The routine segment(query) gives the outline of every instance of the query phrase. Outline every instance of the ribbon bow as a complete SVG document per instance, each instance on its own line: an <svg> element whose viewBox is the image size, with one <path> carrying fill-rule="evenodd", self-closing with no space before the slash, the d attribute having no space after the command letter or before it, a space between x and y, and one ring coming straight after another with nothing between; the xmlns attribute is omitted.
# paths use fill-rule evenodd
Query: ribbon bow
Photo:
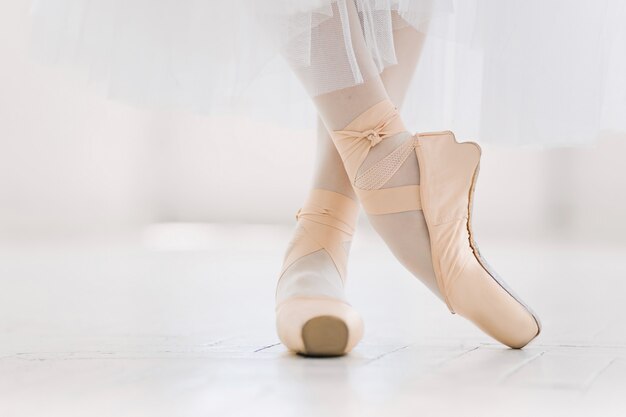
<svg viewBox="0 0 626 417"><path fill-rule="evenodd" d="M370 130L363 132L361 137L366 138L371 142L372 147L378 144L382 139L380 135L376 130L370 129Z"/></svg>
<svg viewBox="0 0 626 417"><path fill-rule="evenodd" d="M333 132L334 139L346 139L357 140L366 139L370 141L370 146L372 147L377 145L384 139L397 133L404 131L403 125L399 122L397 110L392 107L374 127L366 130L354 130L350 129Z"/></svg>
<svg viewBox="0 0 626 417"><path fill-rule="evenodd" d="M351 122L342 130L332 131L331 136L343 161L347 172L350 178L356 178L356 174L361 164L365 159L369 150L387 138L406 130L399 116L397 109L392 102L387 99L376 104L364 112Z"/></svg>

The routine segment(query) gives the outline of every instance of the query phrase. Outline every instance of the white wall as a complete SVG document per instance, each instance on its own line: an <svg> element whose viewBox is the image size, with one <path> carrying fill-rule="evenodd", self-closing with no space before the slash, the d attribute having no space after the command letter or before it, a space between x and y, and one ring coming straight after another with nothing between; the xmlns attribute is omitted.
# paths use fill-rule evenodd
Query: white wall
<svg viewBox="0 0 626 417"><path fill-rule="evenodd" d="M0 234L9 234L101 232L159 221L289 222L305 195L313 165L314 143L313 123L301 129L262 122L263 118L253 117L248 120L208 117L181 111L174 112L139 109L105 99L99 90L65 69L41 66L30 59L28 49L28 1L2 3L0 15ZM623 243L626 232L626 196L625 139L607 136L595 149L566 149L545 151L485 148L476 204L476 227L484 233L502 236L536 236L548 231L556 231L567 237L619 240ZM309 113L298 117L314 119L314 108L305 106Z"/></svg>

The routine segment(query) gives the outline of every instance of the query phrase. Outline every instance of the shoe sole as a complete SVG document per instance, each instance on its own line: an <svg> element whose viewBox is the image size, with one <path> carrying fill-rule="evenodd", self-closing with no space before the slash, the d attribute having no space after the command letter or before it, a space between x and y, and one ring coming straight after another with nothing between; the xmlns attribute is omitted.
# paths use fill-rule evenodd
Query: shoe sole
<svg viewBox="0 0 626 417"><path fill-rule="evenodd" d="M478 151L478 158L473 169L468 199L469 200L467 225L470 238L470 246L476 258L482 267L497 284L529 313L536 324L538 330L536 334L531 338L522 346L516 348L521 348L537 337L541 331L542 326L537 316L529 306L521 300L496 272L490 266L480 253L478 246L475 242L471 224L472 218L474 195L475 188L480 167L480 158L482 151L481 146L474 142L458 142L453 132L449 131L442 131L440 132L428 132L419 134L419 136L450 135L456 145L462 145L469 144L475 147ZM447 306L454 315L455 311L444 296ZM441 289L442 284L438 279L438 283ZM425 212L426 219L428 223L428 218ZM422 178L424 174L420 171ZM420 165L420 170L423 168Z"/></svg>
<svg viewBox="0 0 626 417"><path fill-rule="evenodd" d="M468 226L470 234L470 245L477 259L485 270L499 286L528 311L537 325L538 331L526 344L530 343L534 339L541 333L542 327L541 323L538 317L528 305L520 299L499 275L488 263L481 254L478 246L473 237L471 222L473 209L474 193L480 167L480 161L476 167L473 174L469 195ZM471 142L462 142L465 143L470 143L477 147L480 155L483 152L477 143Z"/></svg>
<svg viewBox="0 0 626 417"><path fill-rule="evenodd" d="M315 357L325 357L340 356L345 354L349 338L349 333L348 326L341 319L331 316L320 316L311 319L306 322L302 329L302 338L305 348L301 355Z"/></svg>
<svg viewBox="0 0 626 417"><path fill-rule="evenodd" d="M278 336L283 344L292 351L302 356L323 357L340 356L349 353L362 338L364 329L363 322L360 316L353 307L343 301L322 297L294 297L278 305L276 312L276 323Z"/></svg>

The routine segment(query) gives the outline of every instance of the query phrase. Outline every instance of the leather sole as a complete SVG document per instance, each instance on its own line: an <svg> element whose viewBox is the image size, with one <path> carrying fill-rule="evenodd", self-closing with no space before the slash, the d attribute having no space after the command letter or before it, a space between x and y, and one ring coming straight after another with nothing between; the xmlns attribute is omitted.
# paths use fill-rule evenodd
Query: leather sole
<svg viewBox="0 0 626 417"><path fill-rule="evenodd" d="M339 356L345 353L349 338L349 330L347 325L341 319L331 316L322 316L309 319L302 328L302 337L304 345L304 350L301 354L307 356L320 357Z"/></svg>
<svg viewBox="0 0 626 417"><path fill-rule="evenodd" d="M527 345L541 333L542 327L541 323L538 317L528 305L518 296L514 292L491 266L487 262L480 252L479 248L473 237L473 233L471 231L474 195L475 187L477 182L478 174L480 170L480 163L478 163L474 172L471 185L469 197L468 224L470 231L470 245L478 261L496 283L512 297L516 301L526 309L536 323L538 329L536 334L531 339L526 342ZM470 142L477 146L480 153L481 151L480 146L474 142Z"/></svg>
<svg viewBox="0 0 626 417"><path fill-rule="evenodd" d="M363 334L363 323L361 317L349 304L335 299L319 297L292 297L277 307L276 322L278 336L283 344L291 350L301 355L308 356L323 357L340 356L350 352L355 345L359 342Z"/></svg>

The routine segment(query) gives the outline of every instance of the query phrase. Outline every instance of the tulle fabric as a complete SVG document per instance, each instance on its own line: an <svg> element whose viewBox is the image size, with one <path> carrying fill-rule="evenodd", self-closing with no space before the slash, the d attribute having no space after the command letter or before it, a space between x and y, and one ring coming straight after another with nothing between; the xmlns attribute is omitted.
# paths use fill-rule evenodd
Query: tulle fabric
<svg viewBox="0 0 626 417"><path fill-rule="evenodd" d="M310 96L315 96L362 83L365 77L359 65L353 46L347 1L308 1L290 2L297 4L299 8L295 10L289 7L275 7L271 9L263 2L252 3L256 6L255 13L264 29L280 47L281 52L291 67L302 73L300 78ZM379 73L389 66L397 64L396 54L393 36L394 31L409 25L422 32L427 33L429 23L432 19L450 15L453 11L453 0L348 0L354 3L359 16L359 29L363 36L369 52Z"/></svg>
<svg viewBox="0 0 626 417"><path fill-rule="evenodd" d="M157 106L190 107L198 111L209 111L243 95L248 85L272 56L277 55L278 47L261 28L253 10L241 1L184 0L34 0L31 7L32 25L32 47L36 58L48 64L58 64L78 68L86 73L91 80L103 85L109 97L142 106Z"/></svg>
<svg viewBox="0 0 626 417"><path fill-rule="evenodd" d="M553 146L591 143L602 132L626 133L626 4L618 0L580 1L496 0L355 0L365 41L379 71L397 63L392 32L408 25L429 35L413 84L409 88L403 116L406 124L416 130L454 129L461 137L502 144ZM306 114L312 128L314 112L305 95L318 95L364 82L350 42L344 0L203 0L40 0L33 2L33 51L44 62L76 66L103 85L111 98L145 106L187 107L200 112L249 111L278 123L302 122L302 114ZM310 75L302 86L278 56ZM334 29L320 32L322 26Z"/></svg>

